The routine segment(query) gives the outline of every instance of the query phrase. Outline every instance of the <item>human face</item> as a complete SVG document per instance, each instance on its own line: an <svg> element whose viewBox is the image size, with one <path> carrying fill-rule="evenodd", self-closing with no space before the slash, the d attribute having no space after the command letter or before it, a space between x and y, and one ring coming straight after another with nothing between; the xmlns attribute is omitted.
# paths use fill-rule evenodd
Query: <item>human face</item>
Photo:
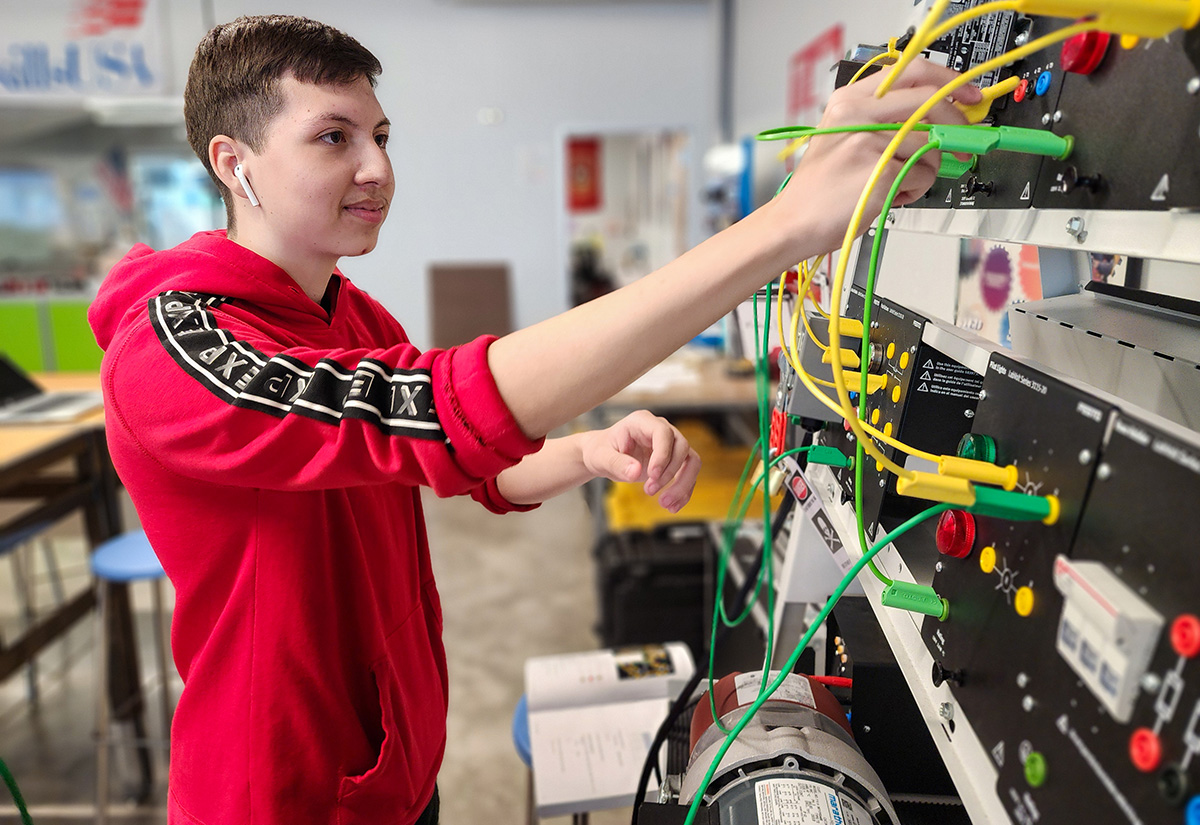
<svg viewBox="0 0 1200 825"><path fill-rule="evenodd" d="M373 250L396 187L386 147L390 125L366 77L347 85L314 85L286 76L279 82L285 105L267 127L261 153L248 152L243 166L262 205L238 216L237 240L280 265L299 281L329 276L339 257L361 255Z"/></svg>

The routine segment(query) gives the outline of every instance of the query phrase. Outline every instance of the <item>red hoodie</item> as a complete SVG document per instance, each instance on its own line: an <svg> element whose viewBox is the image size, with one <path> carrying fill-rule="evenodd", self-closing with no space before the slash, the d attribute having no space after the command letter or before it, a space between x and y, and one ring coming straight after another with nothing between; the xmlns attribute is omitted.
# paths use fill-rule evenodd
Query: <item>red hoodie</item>
<svg viewBox="0 0 1200 825"><path fill-rule="evenodd" d="M169 813L171 823L411 823L431 798L445 743L446 676L439 601L431 570L418 488L427 484L440 496L468 493L495 512L519 509L502 498L493 478L541 445L524 436L503 402L486 365L487 338L445 351L419 352L383 307L335 273L330 313L307 297L282 268L212 231L161 253L139 244L109 273L88 316L104 355L102 370L109 449L151 541L177 591L171 647L185 686L173 721Z"/></svg>

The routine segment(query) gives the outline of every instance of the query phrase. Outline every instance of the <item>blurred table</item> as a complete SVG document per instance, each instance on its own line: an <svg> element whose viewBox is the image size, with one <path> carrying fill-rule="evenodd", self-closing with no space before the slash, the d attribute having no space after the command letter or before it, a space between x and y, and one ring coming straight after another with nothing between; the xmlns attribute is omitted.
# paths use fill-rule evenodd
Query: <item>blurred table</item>
<svg viewBox="0 0 1200 825"><path fill-rule="evenodd" d="M21 504L18 514L0 523L0 536L12 536L39 526L49 526L78 511L83 518L85 538L90 549L123 531L118 492L120 485L105 442L103 409L99 409L67 424L0 425L0 500ZM117 718L133 721L137 731L143 730L141 691L127 587L112 587L110 668L109 695ZM88 587L41 616L15 640L0 640L0 680L8 677L91 612L96 604L94 587ZM33 376L47 390L98 390L101 380L96 373L58 373Z"/></svg>
<svg viewBox="0 0 1200 825"><path fill-rule="evenodd" d="M658 364L628 387L600 405L599 410L624 413L639 409L647 409L659 415L716 414L754 412L757 404L756 385L752 367L744 362L736 362L723 357L692 355L682 351Z"/></svg>

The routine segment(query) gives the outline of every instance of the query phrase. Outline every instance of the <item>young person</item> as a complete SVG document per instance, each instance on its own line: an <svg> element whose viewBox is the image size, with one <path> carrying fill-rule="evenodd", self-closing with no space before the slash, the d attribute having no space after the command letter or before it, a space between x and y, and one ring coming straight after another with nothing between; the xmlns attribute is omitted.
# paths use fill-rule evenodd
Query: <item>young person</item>
<svg viewBox="0 0 1200 825"><path fill-rule="evenodd" d="M884 139L871 135L815 139L782 196L642 281L525 330L440 351L418 352L394 318L337 270L338 260L372 250L396 186L387 154L388 121L373 92L379 61L348 35L304 18L265 15L217 26L199 43L184 97L189 139L226 199L228 231L201 233L170 251L136 246L106 279L89 317L105 356L102 372L111 455L177 593L172 649L185 685L173 723L169 810L171 823L435 822L435 781L445 742L446 678L439 603L430 567L418 490L425 485L441 496L469 494L494 512L522 510L595 477L639 481L671 511L684 505L695 483L700 461L676 429L644 412L606 430L553 440L544 436L609 397L795 262L836 246ZM901 121L953 73L916 64L895 91L876 101L870 79L835 94L824 119L829 123ZM935 155L911 172L901 202L919 196L934 179ZM964 122L948 100L931 114L940 121ZM957 97L975 103L979 93L969 87Z"/></svg>

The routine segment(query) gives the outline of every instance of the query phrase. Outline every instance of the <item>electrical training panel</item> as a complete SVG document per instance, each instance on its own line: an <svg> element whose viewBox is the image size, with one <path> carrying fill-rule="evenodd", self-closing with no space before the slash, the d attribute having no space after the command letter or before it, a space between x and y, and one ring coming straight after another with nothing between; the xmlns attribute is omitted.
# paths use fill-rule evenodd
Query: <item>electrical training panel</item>
<svg viewBox="0 0 1200 825"><path fill-rule="evenodd" d="M884 577L932 588L948 607L942 617L881 606L885 585L865 571L858 576L972 822L1021 825L1078 821L1104 825L1200 824L1200 566L1194 518L1200 502L1200 310L1198 304L1101 286L1092 291L1014 308L1011 350L878 295L871 296L868 373L886 378L859 400L859 373L847 368L847 386L869 425L915 449L1015 468L1006 490L1055 499L1054 519L1015 520L956 507L904 534L874 560ZM1151 40L1088 32L1009 64L979 85L1017 77L1015 90L997 99L984 123L1050 131L1073 139L1072 153L1063 159L995 151L980 155L962 176L940 179L926 197L900 211L948 217L896 221L895 227L952 233L972 211L983 238L992 227L1034 222L1042 212L1081 217L1057 239L1063 248L1123 253L1120 234L1088 237L1083 225L1105 210L1138 226L1162 229L1165 257L1200 263L1192 241L1171 245L1181 226L1200 234L1193 210L1200 210L1200 29ZM860 516L870 543L931 503L899 494L896 476L868 456L857 491L855 468L809 464L802 487L818 492L838 532L838 545L862 556L855 520ZM934 42L926 56L962 70L1074 22L1002 11L974 21ZM786 447L808 436L849 456L855 455L855 434L841 421L792 417ZM812 407L785 360L777 408L788 413ZM937 472L932 462L879 442L886 456L907 469ZM842 317L861 320L868 296L857 282L850 290ZM865 48L838 69L843 81L883 47ZM802 333L800 357L807 370L823 355ZM842 628L835 644L854 649L853 632ZM842 336L842 347L858 354L861 340ZM901 747L872 759L907 759ZM980 4L951 3L948 15ZM813 328L824 341L822 318Z"/></svg>
<svg viewBox="0 0 1200 825"><path fill-rule="evenodd" d="M764 629L779 630L771 665L788 669L808 642L805 674L780 672L777 695L760 690L760 674L728 675L696 709L686 765L668 764L658 802L639 805L643 825L728 822L983 825L1200 825L1200 576L1194 515L1200 493L1200 303L1103 285L1010 309L1011 350L875 292L860 250L854 283L828 312L805 315L813 329L785 345L771 423L771 450L783 463L775 480L795 498L776 571L776 614L756 614ZM1015 0L1000 6L967 0L941 8L966 23L933 38L933 19L896 40L898 51L917 38L927 57L961 71L998 61L976 85L1004 84L975 130L930 132L930 140L968 141L970 163L942 161L940 178L925 197L886 216L890 229L1034 244L1043 250L1114 253L1198 265L1200 257L1200 0ZM837 65L838 86L897 59L887 45L868 45ZM802 296L792 290L788 313L808 313ZM920 277L920 260L904 261L909 277ZM1002 56L1027 46L1034 51L1007 63ZM1108 29L1082 31L1081 19Z"/></svg>

